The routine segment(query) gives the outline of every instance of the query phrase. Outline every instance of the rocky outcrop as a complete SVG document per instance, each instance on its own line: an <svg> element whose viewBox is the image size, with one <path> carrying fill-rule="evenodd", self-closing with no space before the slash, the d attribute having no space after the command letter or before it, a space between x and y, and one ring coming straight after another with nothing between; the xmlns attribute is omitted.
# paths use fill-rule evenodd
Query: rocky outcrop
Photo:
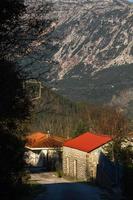
<svg viewBox="0 0 133 200"><path fill-rule="evenodd" d="M84 70L92 69L93 73L116 64L119 65L133 62L133 51L132 53L133 45L133 34L132 36L133 28L133 10L126 1L109 0L105 0L99 1L96 0L92 1L73 1L60 1L63 3L61 5L55 6L59 21L57 25L53 34L54 37L58 38L59 45L59 49L54 55L54 59L59 63L58 74L58 79L62 79L72 69L76 66L80 64L84 64Z"/></svg>

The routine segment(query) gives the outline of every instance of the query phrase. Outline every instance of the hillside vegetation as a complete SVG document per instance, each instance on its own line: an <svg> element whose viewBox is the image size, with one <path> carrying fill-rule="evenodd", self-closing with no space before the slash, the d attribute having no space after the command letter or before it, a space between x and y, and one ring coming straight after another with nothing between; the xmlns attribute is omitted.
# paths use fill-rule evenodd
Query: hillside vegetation
<svg viewBox="0 0 133 200"><path fill-rule="evenodd" d="M29 128L30 132L39 131L49 132L51 134L59 135L65 137L69 137L77 135L82 133L86 131L90 131L108 134L114 134L117 130L117 134L126 133L128 130L128 123L126 119L122 113L120 109L114 107L108 106L98 106L86 103L74 103L67 99L55 93L45 86L43 86L41 90L41 98L37 99L33 99L34 105L33 113L31 122Z"/></svg>

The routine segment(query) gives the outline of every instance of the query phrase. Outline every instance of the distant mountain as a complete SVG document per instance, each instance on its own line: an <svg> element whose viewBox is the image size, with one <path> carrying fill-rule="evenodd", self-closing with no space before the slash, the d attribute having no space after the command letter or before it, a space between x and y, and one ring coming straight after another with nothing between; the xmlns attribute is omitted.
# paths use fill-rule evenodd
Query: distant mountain
<svg viewBox="0 0 133 200"><path fill-rule="evenodd" d="M42 79L48 83L53 89L66 96L76 101L88 101L98 103L118 104L128 111L130 110L128 106L132 106L133 96L133 42L133 6L126 0L82 0L46 0L53 3L54 8L49 15L50 18L56 17L55 23L53 23L54 31L49 36L50 42L46 45L40 43L38 50L30 55L35 58L33 63L31 66L29 57L27 57L23 60L23 64L27 63L30 65L26 69L30 69L35 75L40 74ZM126 102L123 100L127 98Z"/></svg>

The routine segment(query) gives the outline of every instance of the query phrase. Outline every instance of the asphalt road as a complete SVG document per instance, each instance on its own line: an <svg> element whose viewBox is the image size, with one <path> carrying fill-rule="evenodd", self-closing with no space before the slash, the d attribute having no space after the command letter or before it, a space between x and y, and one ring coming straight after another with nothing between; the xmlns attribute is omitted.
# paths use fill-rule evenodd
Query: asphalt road
<svg viewBox="0 0 133 200"><path fill-rule="evenodd" d="M38 174L32 174L31 177L32 180L36 181L42 185L42 192L33 200L101 200L101 192L102 192L99 188L82 183L69 181L64 179L65 178L60 178L56 177L53 173L40 173ZM43 189L44 187L44 191L43 193Z"/></svg>

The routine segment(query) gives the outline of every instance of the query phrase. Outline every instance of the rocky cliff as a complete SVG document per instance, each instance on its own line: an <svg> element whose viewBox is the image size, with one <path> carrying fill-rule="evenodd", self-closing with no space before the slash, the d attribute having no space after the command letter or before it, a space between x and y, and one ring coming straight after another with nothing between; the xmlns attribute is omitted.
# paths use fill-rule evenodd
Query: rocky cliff
<svg viewBox="0 0 133 200"><path fill-rule="evenodd" d="M127 63L132 63L133 57L133 11L126 1L109 0L105 0L99 1L96 0L92 1L73 1L63 1L62 5L58 4L57 8L56 6L59 21L53 34L55 38L59 41L59 49L55 55L54 54L54 59L59 63L58 74L58 79L61 79L76 66L80 64L84 64L84 71L92 70L94 74L94 72L107 68L113 65L119 65Z"/></svg>

